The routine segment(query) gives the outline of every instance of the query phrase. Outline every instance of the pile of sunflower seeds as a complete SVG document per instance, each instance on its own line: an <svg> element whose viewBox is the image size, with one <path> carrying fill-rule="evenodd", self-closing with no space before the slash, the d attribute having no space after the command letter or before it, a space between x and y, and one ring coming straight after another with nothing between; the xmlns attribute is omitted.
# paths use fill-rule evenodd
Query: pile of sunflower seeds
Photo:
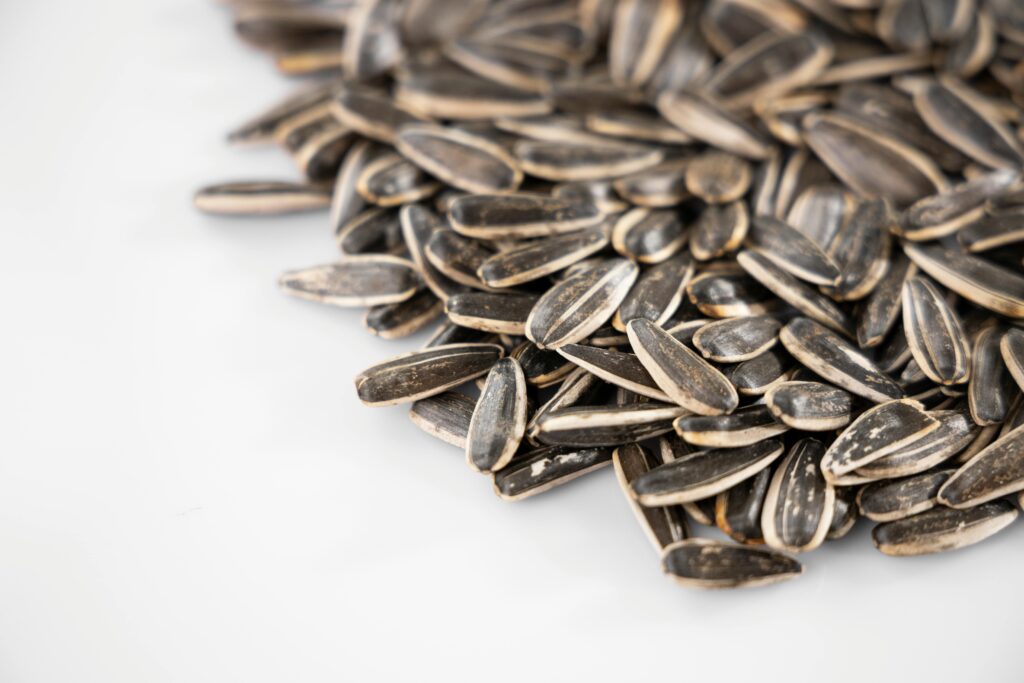
<svg viewBox="0 0 1024 683"><path fill-rule="evenodd" d="M687 586L730 587L772 583L802 574L796 555L847 535L860 516L877 523L872 538L880 552L900 557L962 548L992 536L1016 520L1024 483L1024 111L1024 2L1008 0L244 0L230 3L239 37L272 55L281 72L316 78L293 96L231 132L232 143L278 143L295 159L304 181L226 183L199 190L195 205L211 213L262 214L327 209L341 256L281 276L289 294L331 305L366 307L365 328L383 339L402 337L441 322L423 349L381 361L355 378L358 397L368 406L411 404L411 419L425 432L459 448L503 500L523 500L610 464L669 576ZM691 536L692 524L716 526L735 542Z"/></svg>

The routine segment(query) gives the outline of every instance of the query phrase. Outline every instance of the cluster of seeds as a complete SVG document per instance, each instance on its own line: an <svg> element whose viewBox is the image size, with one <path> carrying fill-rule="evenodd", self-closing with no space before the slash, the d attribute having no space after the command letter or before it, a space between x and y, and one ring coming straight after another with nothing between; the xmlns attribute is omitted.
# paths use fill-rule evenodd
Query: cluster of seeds
<svg viewBox="0 0 1024 683"><path fill-rule="evenodd" d="M373 365L355 379L359 398L369 406L411 404L411 419L427 433L464 450L469 467L488 476L501 499L523 500L611 463L628 500L658 551L666 573L686 586L723 587L765 584L800 575L803 566L792 557L847 534L860 516L872 520L874 545L888 555L916 555L960 548L990 537L1016 519L1024 482L1024 135L1024 2L1010 0L247 0L231 3L240 37L271 53L284 73L319 75L317 82L230 134L232 142L277 142L296 160L305 181L228 183L202 189L195 204L214 213L261 214L328 208L341 257L281 276L289 294L328 304L367 307L365 327L380 338L403 337L442 320L424 348ZM735 542L693 537L691 524L716 526Z"/></svg>

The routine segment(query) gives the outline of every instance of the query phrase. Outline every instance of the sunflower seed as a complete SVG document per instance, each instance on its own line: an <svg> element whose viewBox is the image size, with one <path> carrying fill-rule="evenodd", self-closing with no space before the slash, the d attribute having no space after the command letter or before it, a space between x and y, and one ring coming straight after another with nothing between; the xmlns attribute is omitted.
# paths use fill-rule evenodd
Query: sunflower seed
<svg viewBox="0 0 1024 683"><path fill-rule="evenodd" d="M715 496L715 525L733 540L739 543L757 545L764 543L761 525L761 516L764 500L771 477L771 470L766 468L753 477Z"/></svg>
<svg viewBox="0 0 1024 683"><path fill-rule="evenodd" d="M539 349L531 342L525 341L514 349L509 355L519 362L528 384L543 388L557 383L561 381L574 370L576 366L564 359L558 352Z"/></svg>
<svg viewBox="0 0 1024 683"><path fill-rule="evenodd" d="M837 177L858 193L871 197L885 197L900 205L909 204L921 197L944 189L948 186L945 177L930 159L919 151L894 137L870 128L852 118L839 113L813 112L804 119L804 136L807 144Z"/></svg>
<svg viewBox="0 0 1024 683"><path fill-rule="evenodd" d="M889 205L883 200L860 202L847 221L840 228L828 245L826 253L838 264L840 275L835 286L825 288L825 292L834 299L844 301L859 300L869 295L885 277L890 267L891 241L888 228L891 223Z"/></svg>
<svg viewBox="0 0 1024 683"><path fill-rule="evenodd" d="M461 449L465 449L465 443L476 402L468 396L451 391L446 392L415 401L410 410L410 418L420 429L437 438Z"/></svg>
<svg viewBox="0 0 1024 683"><path fill-rule="evenodd" d="M487 373L493 364L503 356L503 348L494 344L475 344L469 343L440 346L400 355L373 366L358 375L355 382L359 398L365 405L384 406L414 401L440 393Z"/></svg>
<svg viewBox="0 0 1024 683"><path fill-rule="evenodd" d="M678 205L690 197L686 184L686 176L690 162L688 158L681 159L669 159L647 169L613 180L613 186L616 192L635 206L651 208L666 208Z"/></svg>
<svg viewBox="0 0 1024 683"><path fill-rule="evenodd" d="M288 182L254 181L252 182L234 182L208 186L201 189L194 196L194 205L200 210L211 214L244 215L273 215L322 209L328 207L331 201L331 191L316 185L306 185Z"/></svg>
<svg viewBox="0 0 1024 683"><path fill-rule="evenodd" d="M940 384L957 384L967 382L970 376L971 356L968 341L958 317L945 301L936 286L922 277L916 276L904 283L903 296L903 316L905 332L912 354L920 368L929 379Z"/></svg>
<svg viewBox="0 0 1024 683"><path fill-rule="evenodd" d="M402 125L419 122L420 118L396 106L392 99L384 92L366 87L350 85L342 88L337 96L331 101L330 110L334 117L343 125L366 137L393 145L397 138L397 131Z"/></svg>
<svg viewBox="0 0 1024 683"><path fill-rule="evenodd" d="M752 178L752 170L749 162L742 158L728 153L711 150L687 161L685 172L686 188L694 195L711 204L718 204L732 202L742 197L750 187Z"/></svg>
<svg viewBox="0 0 1024 683"><path fill-rule="evenodd" d="M663 152L658 149L616 142L602 145L564 142L532 141L525 140L516 143L514 151L519 164L523 171L537 177L557 182L596 180L618 178L656 165L663 160Z"/></svg>
<svg viewBox="0 0 1024 683"><path fill-rule="evenodd" d="M608 244L607 232L602 225L574 233L542 239L489 257L482 262L476 271L478 275L489 287L511 287L535 280L554 273L599 251Z"/></svg>
<svg viewBox="0 0 1024 683"><path fill-rule="evenodd" d="M515 454L525 431L527 406L526 381L519 363L513 358L504 358L497 361L490 370L474 410L467 434L465 448L467 463L474 470L486 473L498 471L507 465Z"/></svg>
<svg viewBox="0 0 1024 683"><path fill-rule="evenodd" d="M576 344L568 344L558 348L558 353L579 367L583 368L611 384L627 389L640 395L664 402L671 402L670 398L659 388L643 365L635 355L601 348L583 346Z"/></svg>
<svg viewBox="0 0 1024 683"><path fill-rule="evenodd" d="M386 339L394 339L407 336L420 330L444 312L444 304L428 289L422 289L410 298L402 302L371 307L364 316L364 327L374 335Z"/></svg>
<svg viewBox="0 0 1024 683"><path fill-rule="evenodd" d="M700 16L700 30L720 55L725 55L760 36L773 33L798 33L807 27L807 16L796 7L778 0L725 0L727 1L709 3Z"/></svg>
<svg viewBox="0 0 1024 683"><path fill-rule="evenodd" d="M429 124L410 124L400 127L395 145L401 153L427 172L454 187L472 193L504 192L516 189L522 183L522 174L513 158L500 146L483 137L471 134L461 130Z"/></svg>
<svg viewBox="0 0 1024 683"><path fill-rule="evenodd" d="M831 527L835 506L835 491L822 475L820 466L826 448L818 439L807 438L795 443L774 473L765 499L761 523L767 545L774 549L795 553L806 552L819 547L824 541Z"/></svg>
<svg viewBox="0 0 1024 683"><path fill-rule="evenodd" d="M841 389L817 382L803 381L786 381L775 385L765 395L765 402L776 419L792 428L804 431L830 431L842 428L852 420L852 396Z"/></svg>
<svg viewBox="0 0 1024 683"><path fill-rule="evenodd" d="M938 410L928 414L939 421L939 428L917 441L890 454L857 469L856 473L873 478L890 478L914 475L928 470L952 458L970 444L979 433L979 427L973 423L966 410Z"/></svg>
<svg viewBox="0 0 1024 683"><path fill-rule="evenodd" d="M778 333L782 325L777 319L765 315L721 320L702 326L694 335L692 342L705 358L716 362L735 363L749 360L763 353L775 345L778 340Z"/></svg>
<svg viewBox="0 0 1024 683"><path fill-rule="evenodd" d="M704 416L684 416L674 422L675 431L687 442L697 446L720 448L732 448L750 445L786 432L789 427L774 420L771 412L765 405L753 405L738 409L730 415Z"/></svg>
<svg viewBox="0 0 1024 683"><path fill-rule="evenodd" d="M759 396L764 395L774 387L785 381L793 364L787 353L778 346L749 360L736 365L727 373L727 377L741 395L748 396Z"/></svg>
<svg viewBox="0 0 1024 683"><path fill-rule="evenodd" d="M615 329L625 331L626 325L630 320L641 318L650 320L656 324L662 325L675 313L681 302L685 289L694 271L693 261L688 254L683 253L641 272L635 284L627 295L612 320Z"/></svg>
<svg viewBox="0 0 1024 683"><path fill-rule="evenodd" d="M626 0L617 3L608 47L610 76L617 84L641 86L651 78L677 28L683 21L683 4L675 0Z"/></svg>
<svg viewBox="0 0 1024 683"><path fill-rule="evenodd" d="M954 508L970 508L1006 495L1024 490L1024 427L1018 427L981 450L957 470L939 492L939 503Z"/></svg>
<svg viewBox="0 0 1024 683"><path fill-rule="evenodd" d="M782 454L784 449L781 441L770 439L746 447L715 449L697 452L657 467L633 481L631 487L640 504L646 506L658 506L692 502L713 496L755 475L767 467Z"/></svg>
<svg viewBox="0 0 1024 683"><path fill-rule="evenodd" d="M458 325L488 332L503 334L521 335L525 332L527 319L538 300L537 295L525 294L502 294L482 292L462 292L451 295L445 303L445 309L450 320Z"/></svg>
<svg viewBox="0 0 1024 683"><path fill-rule="evenodd" d="M584 446L616 446L658 436L672 430L672 420L686 413L683 408L654 403L623 406L571 407L549 412L537 422L538 432L536 438L542 443L553 445Z"/></svg>
<svg viewBox="0 0 1024 683"><path fill-rule="evenodd" d="M637 110L613 111L594 112L586 116L585 124L588 129L602 135L638 141L667 144L676 144L683 145L692 143L692 139L684 133L670 125L653 111Z"/></svg>
<svg viewBox="0 0 1024 683"><path fill-rule="evenodd" d="M686 93L663 92L657 99L657 107L662 116L687 135L717 148L749 159L760 160L766 159L770 155L771 147L758 131L739 118L700 96Z"/></svg>
<svg viewBox="0 0 1024 683"><path fill-rule="evenodd" d="M613 187L612 181L603 180L583 181L557 184L552 189L552 197L570 201L575 203L592 204L597 207L598 212L605 215L619 213L628 209L628 204L619 197Z"/></svg>
<svg viewBox="0 0 1024 683"><path fill-rule="evenodd" d="M476 195L457 198L451 206L450 215L453 229L463 235L477 239L494 240L507 238L520 239L549 236L577 231L596 226L605 220L596 206L588 202L535 195L520 194L511 196L491 195Z"/></svg>
<svg viewBox="0 0 1024 683"><path fill-rule="evenodd" d="M716 318L739 317L769 313L779 309L778 301L759 283L741 271L721 273L706 272L694 277L687 287L688 299L704 314Z"/></svg>
<svg viewBox="0 0 1024 683"><path fill-rule="evenodd" d="M425 117L459 120L542 115L551 112L551 105L544 96L533 92L510 88L476 76L460 68L432 65L407 67L398 73L394 94L397 105Z"/></svg>
<svg viewBox="0 0 1024 683"><path fill-rule="evenodd" d="M803 571L803 567L795 560L785 555L766 549L701 538L694 538L681 541L667 547L663 556L663 570L678 584L689 587L706 588L731 588L767 585L798 577Z"/></svg>
<svg viewBox="0 0 1024 683"><path fill-rule="evenodd" d="M843 475L917 442L939 427L939 421L925 413L919 403L905 398L880 404L864 412L845 429L826 451L821 467L827 478L833 478Z"/></svg>
<svg viewBox="0 0 1024 683"><path fill-rule="evenodd" d="M888 272L878 283L860 311L857 323L857 343L863 348L878 346L892 329L902 310L902 293L905 281L915 275L917 268L904 255L897 255L892 259ZM903 334L901 325L899 334Z"/></svg>
<svg viewBox="0 0 1024 683"><path fill-rule="evenodd" d="M1018 517L1018 510L1006 501L999 501L964 510L937 508L900 520L879 525L872 532L872 538L877 548L885 554L895 556L915 556L963 548L985 540L1010 524Z"/></svg>
<svg viewBox="0 0 1024 683"><path fill-rule="evenodd" d="M441 189L441 185L425 174L412 163L398 155L388 154L380 157L366 165L356 182L357 192L367 201L382 207L390 207L414 202L431 196Z"/></svg>
<svg viewBox="0 0 1024 683"><path fill-rule="evenodd" d="M680 507L672 506L657 508L641 507L631 495L630 483L658 464L655 458L646 448L638 444L627 444L616 449L613 454L613 467L620 486L625 493L629 504L648 537L659 552L665 547L677 541L686 539L689 535L684 511Z"/></svg>
<svg viewBox="0 0 1024 683"><path fill-rule="evenodd" d="M979 100L980 95L952 77L940 77L939 81L930 83L914 93L914 103L922 118L932 131L949 144L980 163L995 168L1020 168L1024 163L1024 151L1005 123L997 119Z"/></svg>
<svg viewBox="0 0 1024 683"><path fill-rule="evenodd" d="M822 35L808 32L804 33L766 33L746 43L734 51L728 53L709 78L705 86L725 107L733 109L751 105L757 100L782 93L813 81L828 65L833 55L832 43Z"/></svg>
<svg viewBox="0 0 1024 683"><path fill-rule="evenodd" d="M1001 356L1000 345L1004 330L994 326L985 329L975 337L968 393L968 401L972 417L977 424L984 425L1000 424L1005 420L1010 410L1011 404L1018 390Z"/></svg>
<svg viewBox="0 0 1024 683"><path fill-rule="evenodd" d="M548 446L524 453L514 459L505 467L493 475L495 493L504 500L517 501L542 493L591 472L606 466L611 462L612 452L609 448L570 448L555 446Z"/></svg>
<svg viewBox="0 0 1024 683"><path fill-rule="evenodd" d="M985 308L1011 317L1024 318L1024 277L1018 273L981 258L951 250L939 243L921 244L905 243L904 251L918 267L941 284L967 299Z"/></svg>
<svg viewBox="0 0 1024 683"><path fill-rule="evenodd" d="M422 249L427 261L447 277L461 285L481 289L485 287L476 273L485 261L493 255L493 251L482 243L463 237L449 229L437 229L430 236Z"/></svg>
<svg viewBox="0 0 1024 683"><path fill-rule="evenodd" d="M849 334L851 323L843 310L838 307L828 298L780 268L760 251L744 250L737 255L737 260L743 269L767 289L808 317L835 330Z"/></svg>
<svg viewBox="0 0 1024 683"><path fill-rule="evenodd" d="M539 300L531 312L526 322L526 336L541 348L555 348L580 341L601 327L621 304L638 275L638 266L624 259L610 259L602 264L564 280L550 289Z"/></svg>
<svg viewBox="0 0 1024 683"><path fill-rule="evenodd" d="M694 258L703 261L719 258L737 250L746 238L750 222L746 204L740 201L706 207L693 227L689 242L690 250Z"/></svg>
<svg viewBox="0 0 1024 683"><path fill-rule="evenodd" d="M622 255L644 264L661 263L680 250L685 243L688 235L677 213L671 210L654 210L643 208L635 208L621 216L613 226L611 234L611 244L616 251Z"/></svg>
<svg viewBox="0 0 1024 683"><path fill-rule="evenodd" d="M852 393L877 403L882 403L902 397L902 391L896 383L879 370L875 364L842 338L814 321L804 318L796 318L780 330L780 340L788 352L804 366L836 385Z"/></svg>
<svg viewBox="0 0 1024 683"><path fill-rule="evenodd" d="M341 263L316 266L283 274L278 283L287 293L307 300L339 306L371 306L401 302L413 296L418 288L418 279L412 263L396 257L379 255L351 257Z"/></svg>
<svg viewBox="0 0 1024 683"><path fill-rule="evenodd" d="M937 505L937 495L939 490L952 474L954 470L939 470L905 478L888 480L867 485L858 492L857 501L862 516L877 522L890 522L912 516L931 509Z"/></svg>
<svg viewBox="0 0 1024 683"><path fill-rule="evenodd" d="M715 415L731 412L738 405L738 396L735 389L724 375L668 333L647 319L633 319L627 326L627 333L631 344L638 358L661 389L676 403L695 413L703 415Z"/></svg>
<svg viewBox="0 0 1024 683"><path fill-rule="evenodd" d="M1020 180L1020 174L1006 170L998 170L955 186L942 193L921 199L908 208L897 225L899 232L903 237L915 241L934 240L956 232L984 216L986 201L998 195Z"/></svg>
<svg viewBox="0 0 1024 683"><path fill-rule="evenodd" d="M970 252L981 252L996 249L1008 245L1024 242L1024 209L1016 209L992 215L985 214L964 226L957 234L958 241Z"/></svg>
<svg viewBox="0 0 1024 683"><path fill-rule="evenodd" d="M549 399L534 412L527 423L526 434L532 444L537 445L536 436L538 432L537 423L547 413L585 403L597 399L607 386L594 375L581 368L576 368L567 375Z"/></svg>

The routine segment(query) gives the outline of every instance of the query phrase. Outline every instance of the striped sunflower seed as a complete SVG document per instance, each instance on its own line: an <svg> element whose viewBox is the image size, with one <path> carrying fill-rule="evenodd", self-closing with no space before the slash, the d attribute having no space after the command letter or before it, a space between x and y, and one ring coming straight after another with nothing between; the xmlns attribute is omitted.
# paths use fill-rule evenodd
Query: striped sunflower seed
<svg viewBox="0 0 1024 683"><path fill-rule="evenodd" d="M676 311L681 303L687 285L694 271L693 259L688 254L682 253L659 264L647 268L640 273L636 282L623 301L612 320L613 328L624 332L629 321L640 318L650 320L658 325L664 324Z"/></svg>
<svg viewBox="0 0 1024 683"><path fill-rule="evenodd" d="M685 172L685 184L689 192L710 204L724 204L738 200L746 194L752 182L752 171L750 163L744 159L735 155L718 151L709 151L687 161Z"/></svg>
<svg viewBox="0 0 1024 683"><path fill-rule="evenodd" d="M355 385L360 399L364 404L372 406L385 406L414 401L438 394L488 373L492 365L504 355L504 348L494 344L464 343L439 346L400 355L373 366L356 376Z"/></svg>
<svg viewBox="0 0 1024 683"><path fill-rule="evenodd" d="M968 391L968 403L972 417L976 424L984 426L1003 423L1006 419L1015 396L1019 393L1015 384L1000 353L1000 346L1003 330L997 326L991 326L981 331L975 338Z"/></svg>
<svg viewBox="0 0 1024 683"><path fill-rule="evenodd" d="M704 261L720 258L737 250L742 244L747 235L750 223L749 214L745 203L738 201L722 205L707 206L693 226L689 242L690 250L694 258Z"/></svg>
<svg viewBox="0 0 1024 683"><path fill-rule="evenodd" d="M937 508L903 519L878 525L872 532L872 538L877 548L885 554L895 556L914 556L959 549L981 542L1002 530L1017 518L1018 510L1006 501L999 501L964 510Z"/></svg>
<svg viewBox="0 0 1024 683"><path fill-rule="evenodd" d="M954 470L937 470L899 479L892 479L867 485L857 493L857 503L863 516L876 522L891 522L924 512L936 506L938 491L951 475Z"/></svg>
<svg viewBox="0 0 1024 683"><path fill-rule="evenodd" d="M972 507L1024 490L1024 427L1018 427L981 450L952 475L939 492L939 502L946 506L960 509Z"/></svg>
<svg viewBox="0 0 1024 683"><path fill-rule="evenodd" d="M559 142L524 140L516 143L514 151L519 164L523 171L539 178L559 182L585 181L617 178L649 168L662 161L664 153L659 149L616 142L602 145Z"/></svg>
<svg viewBox="0 0 1024 683"><path fill-rule="evenodd" d="M329 190L317 185L308 185L286 182L254 181L252 182L234 182L207 186L197 191L194 197L194 204L199 210L213 214L236 215L275 215L305 211L318 210L328 207L331 201L331 194Z"/></svg>
<svg viewBox="0 0 1024 683"><path fill-rule="evenodd" d="M751 545L760 545L764 543L763 532L761 526L761 517L765 497L772 474L770 468L766 468L753 477L714 497L714 523L724 533L736 542Z"/></svg>
<svg viewBox="0 0 1024 683"><path fill-rule="evenodd" d="M586 447L599 446L616 446L658 436L672 430L672 421L686 412L683 408L657 403L648 403L623 406L587 406L571 407L549 412L537 422L537 440L543 444Z"/></svg>
<svg viewBox="0 0 1024 683"><path fill-rule="evenodd" d="M670 210L654 210L643 208L635 208L621 216L614 224L611 234L611 243L616 252L640 263L647 264L661 263L675 254L685 245L688 233L684 227L677 212Z"/></svg>
<svg viewBox="0 0 1024 683"><path fill-rule="evenodd" d="M546 238L487 257L477 268L477 275L487 286L500 288L517 286L553 274L598 252L609 243L607 231L602 225L577 232Z"/></svg>
<svg viewBox="0 0 1024 683"><path fill-rule="evenodd" d="M943 298L937 287L929 281L916 275L904 284L903 295L903 317L905 333L913 357L924 374L935 383L947 385L965 383L970 377L971 355L968 339L956 314Z"/></svg>
<svg viewBox="0 0 1024 683"><path fill-rule="evenodd" d="M476 401L468 396L452 391L446 392L415 401L410 410L410 420L428 434L461 449L465 449L466 440Z"/></svg>
<svg viewBox="0 0 1024 683"><path fill-rule="evenodd" d="M538 300L526 322L526 336L541 348L557 348L566 344L579 342L601 327L621 304L638 275L638 267L632 262L622 259L610 259L602 264L566 279L553 287Z"/></svg>
<svg viewBox="0 0 1024 683"><path fill-rule="evenodd" d="M465 236L483 240L522 239L548 236L578 231L599 225L605 218L594 204L576 200L523 194L515 195L483 195L461 196L453 202L449 214L453 229Z"/></svg>
<svg viewBox="0 0 1024 683"><path fill-rule="evenodd" d="M782 324L775 318L768 316L753 316L749 317L727 319L713 322L702 327L693 335L692 342L705 358L715 362L736 363L752 359L769 350L778 342L778 334Z"/></svg>
<svg viewBox="0 0 1024 683"><path fill-rule="evenodd" d="M627 334L637 357L657 384L674 402L692 412L701 415L717 415L731 412L738 404L738 395L735 388L723 374L665 331L647 319L633 319L627 326Z"/></svg>
<svg viewBox="0 0 1024 683"><path fill-rule="evenodd" d="M525 430L527 415L527 398L525 377L517 359L509 357L498 360L491 368L474 410L468 429L465 448L467 464L476 471L488 473L500 470L508 464L518 449Z"/></svg>
<svg viewBox="0 0 1024 683"><path fill-rule="evenodd" d="M675 432L692 445L716 448L733 448L750 445L786 432L788 427L774 419L770 410L765 405L751 405L737 410L730 415L704 416L685 416L674 421Z"/></svg>
<svg viewBox="0 0 1024 683"><path fill-rule="evenodd" d="M745 447L717 449L700 451L662 465L639 477L632 484L633 492L640 504L646 506L659 506L692 502L713 496L755 475L767 467L782 454L784 449L781 441L769 439Z"/></svg>
<svg viewBox="0 0 1024 683"><path fill-rule="evenodd" d="M774 473L765 499L761 522L766 544L773 549L794 553L807 552L820 546L825 540L830 529L835 511L835 491L822 475L821 465L826 447L817 439L807 438L795 443Z"/></svg>
<svg viewBox="0 0 1024 683"><path fill-rule="evenodd" d="M806 318L795 318L780 331L780 340L788 352L805 367L836 385L856 395L878 403L900 398L903 393L899 385L879 370L875 364L845 340L821 325Z"/></svg>
<svg viewBox="0 0 1024 683"><path fill-rule="evenodd" d="M546 446L524 453L514 458L505 468L493 474L494 490L499 497L507 501L519 501L544 492L608 465L611 461L612 451L607 448L569 448L557 446Z"/></svg>
<svg viewBox="0 0 1024 683"><path fill-rule="evenodd" d="M396 142L397 149L410 160L431 175L458 189L473 193L491 193L512 191L519 187L524 177L513 157L499 145L481 136L471 134L458 129L430 124L406 124L399 129Z"/></svg>
<svg viewBox="0 0 1024 683"><path fill-rule="evenodd" d="M928 414L939 421L939 427L919 440L897 450L868 464L858 467L855 473L874 479L903 477L921 473L931 469L952 458L965 449L978 436L980 429L971 419L967 410L933 410Z"/></svg>
<svg viewBox="0 0 1024 683"><path fill-rule="evenodd" d="M527 320L538 301L538 296L530 294L502 294L483 292L460 292L449 297L445 304L445 310L450 320L458 325L487 332L502 334L521 335L525 332Z"/></svg>
<svg viewBox="0 0 1024 683"><path fill-rule="evenodd" d="M727 377L741 395L748 396L758 396L765 395L774 387L785 381L793 366L792 360L784 350L777 346L756 357L738 364L729 370Z"/></svg>
<svg viewBox="0 0 1024 683"><path fill-rule="evenodd" d="M343 262L312 267L284 273L278 283L286 293L308 300L338 306L371 306L396 303L410 298L416 293L419 283L414 265L407 260L385 255L350 256Z"/></svg>
<svg viewBox="0 0 1024 683"><path fill-rule="evenodd" d="M807 381L783 381L770 388L765 395L765 402L772 415L778 420L789 427L803 431L832 431L846 426L852 419L853 397L844 390L817 382Z"/></svg>
<svg viewBox="0 0 1024 683"><path fill-rule="evenodd" d="M821 468L827 478L834 479L917 442L939 427L939 421L927 414L917 402L905 399L883 403L864 412L845 429L827 450L821 464Z"/></svg>
<svg viewBox="0 0 1024 683"><path fill-rule="evenodd" d="M918 267L938 282L954 292L980 306L1001 314L1017 318L1024 318L1024 277L1017 272L978 257L949 249L939 243L917 244L905 243L904 251Z"/></svg>
<svg viewBox="0 0 1024 683"><path fill-rule="evenodd" d="M804 570L799 562L783 554L763 548L733 544L710 539L694 538L681 541L667 547L664 552L662 562L664 571L674 581L682 586L712 589L763 586L798 577Z"/></svg>
<svg viewBox="0 0 1024 683"><path fill-rule="evenodd" d="M658 386L638 358L633 354L606 349L575 344L568 344L558 348L558 353L577 366L584 369L611 384L655 400L670 403L671 399Z"/></svg>
<svg viewBox="0 0 1024 683"><path fill-rule="evenodd" d="M413 334L432 322L444 312L444 303L428 289L421 289L410 298L401 302L376 306L368 309L363 321L364 326L371 334L386 339L397 339Z"/></svg>

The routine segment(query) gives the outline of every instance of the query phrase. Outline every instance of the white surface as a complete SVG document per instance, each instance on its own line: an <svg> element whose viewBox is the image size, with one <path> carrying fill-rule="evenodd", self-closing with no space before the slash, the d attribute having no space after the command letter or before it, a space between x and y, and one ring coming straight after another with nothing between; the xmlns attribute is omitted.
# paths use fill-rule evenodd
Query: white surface
<svg viewBox="0 0 1024 683"><path fill-rule="evenodd" d="M669 584L607 469L533 501L505 505L494 496L486 479L469 472L457 450L419 433L401 408L373 410L358 405L350 379L366 365L420 341L382 343L361 331L359 314L288 299L274 285L279 271L333 258L324 215L264 220L219 220L194 213L188 202L196 185L218 179L291 177L290 163L274 150L228 149L224 131L291 88L265 60L233 41L226 16L206 0L5 3L0 13L0 121L5 132L0 178L3 313L0 451L0 682L20 683L633 680L744 680L764 669L768 681L956 680L1020 680L1017 626L1023 594L1024 523L973 549L934 558L895 560L873 551L865 524L842 544L808 555L806 576L785 585L742 592L696 593Z"/></svg>

